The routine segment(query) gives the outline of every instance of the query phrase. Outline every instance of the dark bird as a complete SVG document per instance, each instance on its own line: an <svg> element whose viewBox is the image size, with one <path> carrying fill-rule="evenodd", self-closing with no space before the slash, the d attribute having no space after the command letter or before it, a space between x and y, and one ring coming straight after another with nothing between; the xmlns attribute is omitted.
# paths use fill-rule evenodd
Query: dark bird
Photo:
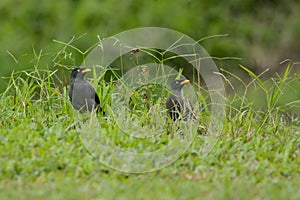
<svg viewBox="0 0 300 200"><path fill-rule="evenodd" d="M91 112L96 109L102 111L102 110L99 105L100 101L98 96L94 88L85 80L84 81L84 77L86 73L91 71L91 70L84 67L77 67L72 70L71 77L71 83L69 89L69 94L70 100L74 108L82 113L87 111Z"/></svg>
<svg viewBox="0 0 300 200"><path fill-rule="evenodd" d="M183 95L182 90L185 84L189 83L191 81L182 78L180 79L174 80L171 85L171 89L173 92L173 94L170 94L166 102L166 106L168 110L170 116L173 121L177 121L181 119L185 121L189 119L196 119L196 116L194 112L194 109L189 99Z"/></svg>

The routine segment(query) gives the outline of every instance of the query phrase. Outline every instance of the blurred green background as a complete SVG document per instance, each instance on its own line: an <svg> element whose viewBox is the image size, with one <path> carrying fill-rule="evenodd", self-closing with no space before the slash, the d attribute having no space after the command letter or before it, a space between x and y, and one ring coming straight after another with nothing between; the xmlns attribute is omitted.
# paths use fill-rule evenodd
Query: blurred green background
<svg viewBox="0 0 300 200"><path fill-rule="evenodd" d="M286 66L278 64L283 60L288 59L299 62L300 42L300 1L266 0L231 0L223 1L213 0L209 1L199 0L195 1L183 0L148 1L128 0L124 1L116 0L65 0L61 1L55 0L48 1L34 0L0 0L0 66L1 88L5 87L5 80L1 77L7 77L11 72L31 68L39 62L39 67L50 69L55 66L57 53L63 46L52 40L67 42L73 37L82 37L72 44L83 52L97 42L97 35L104 38L132 28L147 26L155 26L173 29L188 35L197 40L207 36L219 34L229 34L225 37L219 37L206 40L200 43L211 56L222 57L238 57L243 60L226 60L217 62L218 66L230 71L240 70L239 63L244 65L257 73L259 73L270 67L270 74L283 71ZM73 52L76 58L69 65L80 65L83 57ZM299 67L293 67L297 71Z"/></svg>

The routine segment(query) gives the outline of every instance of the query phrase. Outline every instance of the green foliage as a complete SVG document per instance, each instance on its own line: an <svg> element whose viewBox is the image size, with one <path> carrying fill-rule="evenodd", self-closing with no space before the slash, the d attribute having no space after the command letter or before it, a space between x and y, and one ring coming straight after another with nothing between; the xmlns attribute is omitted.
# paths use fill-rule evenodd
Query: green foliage
<svg viewBox="0 0 300 200"><path fill-rule="evenodd" d="M175 2L171 1L154 1L144 2L133 0L120 2L115 0L106 1L90 0L42 1L32 0L20 2L4 0L0 4L0 21L1 25L0 36L0 76L7 76L14 70L28 69L32 66L33 48L38 52L42 49L46 52L57 52L62 46L52 41L70 41L73 36L77 37L84 36L72 45L83 52L97 42L97 35L104 38L126 30L138 27L153 26L164 27L180 31L192 37L196 40L210 35L223 34L228 34L228 37L203 41L201 43L211 56L218 57L231 56L243 58L243 63L247 66L253 66L252 70L261 71L267 67L278 68L276 64L287 58L298 60L299 45L295 41L299 40L299 28L298 24L299 14L299 4L295 1L286 2L281 0L275 1L250 1L230 0L225 2L213 1L191 1L179 0ZM219 65L230 71L239 69L236 61L222 60ZM56 68L51 59L42 60L39 66L45 68ZM74 52L77 60L72 65L79 65L82 61L82 55Z"/></svg>

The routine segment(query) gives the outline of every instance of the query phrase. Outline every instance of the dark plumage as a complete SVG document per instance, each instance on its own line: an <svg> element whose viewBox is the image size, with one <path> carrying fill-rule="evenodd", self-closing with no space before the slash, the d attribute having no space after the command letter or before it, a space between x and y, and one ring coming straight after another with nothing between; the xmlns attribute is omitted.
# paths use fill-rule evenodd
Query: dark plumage
<svg viewBox="0 0 300 200"><path fill-rule="evenodd" d="M181 78L182 79L174 80L171 85L171 89L173 92L173 94L170 94L166 102L166 106L168 110L170 116L173 121L177 121L181 119L185 120L185 121L189 119L196 119L196 116L193 110L193 107L189 99L182 94L182 88L183 88L185 84L189 83L189 80L188 80Z"/></svg>
<svg viewBox="0 0 300 200"><path fill-rule="evenodd" d="M98 109L102 110L99 106L100 102L99 98L96 92L92 86L86 81L84 79L85 74L92 70L82 67L78 67L74 69L73 70L71 74L71 82L69 90L69 94L70 100L74 108L82 113L87 111L91 112L96 109Z"/></svg>

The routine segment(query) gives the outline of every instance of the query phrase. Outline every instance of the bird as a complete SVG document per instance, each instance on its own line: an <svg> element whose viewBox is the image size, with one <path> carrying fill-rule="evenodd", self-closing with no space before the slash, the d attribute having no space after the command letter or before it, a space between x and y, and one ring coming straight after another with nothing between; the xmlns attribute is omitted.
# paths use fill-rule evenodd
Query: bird
<svg viewBox="0 0 300 200"><path fill-rule="evenodd" d="M68 93L69 93L69 97L72 105L74 109L78 110L81 113L88 112L93 112L94 110L101 111L103 109L99 106L100 102L99 97L96 92L94 88L85 80L84 79L86 73L91 71L92 70L84 67L77 67L72 70L71 75L71 81Z"/></svg>
<svg viewBox="0 0 300 200"><path fill-rule="evenodd" d="M188 83L190 82L189 80L182 78L178 79L175 79L171 84L171 89L173 93L168 96L166 103L166 108L168 109L169 115L172 120L176 122L181 119L185 121L189 120L190 119L196 119L196 116L194 112L194 109L191 102L188 98L184 96L182 92L182 88Z"/></svg>

